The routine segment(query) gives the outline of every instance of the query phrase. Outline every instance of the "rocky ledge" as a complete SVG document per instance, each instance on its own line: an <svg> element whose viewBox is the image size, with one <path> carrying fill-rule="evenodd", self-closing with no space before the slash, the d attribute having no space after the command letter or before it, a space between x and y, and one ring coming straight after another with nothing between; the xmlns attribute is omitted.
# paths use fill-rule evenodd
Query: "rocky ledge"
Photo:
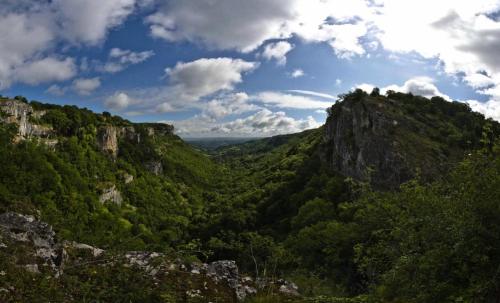
<svg viewBox="0 0 500 303"><path fill-rule="evenodd" d="M241 274L235 262L230 260L222 260L209 263L193 262L184 262L178 257L174 258L162 253L138 251L132 251L121 254L114 253L86 244L66 241L58 242L56 235L51 226L31 216L9 212L0 214L0 250L8 251L14 255L15 265L27 271L37 274L46 274L57 278L64 274L64 269L79 267L90 265L105 266L121 265L139 270L155 284L184 281L181 285L188 285L188 288L182 288L183 295L203 301L212 298L214 292L220 297L226 298L222 302L240 302L262 291L271 289L285 296L299 296L298 289L295 284L284 280L273 281L260 279L256 282L253 278ZM9 290L9 285L0 285L0 289Z"/></svg>

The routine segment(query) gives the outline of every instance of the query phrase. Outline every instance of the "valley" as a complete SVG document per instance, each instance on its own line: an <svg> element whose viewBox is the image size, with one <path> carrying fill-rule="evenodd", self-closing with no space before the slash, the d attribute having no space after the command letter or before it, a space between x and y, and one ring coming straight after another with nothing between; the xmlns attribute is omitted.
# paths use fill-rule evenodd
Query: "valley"
<svg viewBox="0 0 500 303"><path fill-rule="evenodd" d="M299 133L245 141L195 142L194 147L177 136L173 126L159 123L134 123L106 112L101 114L73 106L60 106L25 100L21 97L0 99L0 278L0 302L83 302L249 302L495 302L500 288L497 276L499 262L500 170L499 146L500 124L473 111L463 103L447 101L440 97L427 98L391 91L384 95L356 90L343 95L329 110L324 126Z"/></svg>

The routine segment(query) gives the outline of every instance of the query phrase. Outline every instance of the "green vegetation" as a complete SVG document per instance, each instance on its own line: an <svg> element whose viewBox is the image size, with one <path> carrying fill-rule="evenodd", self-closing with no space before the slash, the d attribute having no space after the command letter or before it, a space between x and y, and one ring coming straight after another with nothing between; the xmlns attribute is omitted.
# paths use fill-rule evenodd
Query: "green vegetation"
<svg viewBox="0 0 500 303"><path fill-rule="evenodd" d="M383 97L376 90L370 95L357 90L342 97L357 102L384 102L387 117L407 123L392 134L399 140L401 151L414 158L435 159L430 153L445 155L452 165L447 172L428 178L417 177L396 190L380 191L372 189L369 183L358 182L334 172L325 159L324 127L297 134L280 136L220 147L207 155L192 148L172 133L150 135L146 124L133 124L121 118L68 106L63 107L30 102L35 109L48 112L35 122L54 127L59 143L55 149L30 140L12 144L16 130L13 125L0 124L0 211L14 211L30 214L41 213L42 219L52 224L61 238L98 246L114 252L130 250L183 251L189 248L189 257L205 260L236 259L241 271L259 278L285 278L298 283L303 299L259 295L248 302L495 302L500 296L500 280L498 276L500 260L500 170L499 124L471 111L466 105L435 97L431 99L393 92ZM7 268L9 283L24 290L15 301L29 300L37 295L47 301L66 301L67 297L85 295L86 301L181 302L176 283L159 287L150 285L130 268L89 266L83 270L69 271L61 280L47 280L19 270L8 257L2 255L1 266ZM140 142L120 138L117 158L100 151L96 144L99 127L133 127L140 136ZM124 199L121 205L110 202L99 203L100 192L115 185ZM160 163L163 171L155 174L145 165L151 162ZM133 176L133 181L125 183L126 176ZM7 283L5 277L0 277L0 284Z"/></svg>

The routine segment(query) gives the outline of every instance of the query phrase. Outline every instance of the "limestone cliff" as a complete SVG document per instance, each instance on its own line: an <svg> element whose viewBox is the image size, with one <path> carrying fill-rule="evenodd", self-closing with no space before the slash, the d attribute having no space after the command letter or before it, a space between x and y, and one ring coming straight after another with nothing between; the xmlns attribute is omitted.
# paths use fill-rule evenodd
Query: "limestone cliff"
<svg viewBox="0 0 500 303"><path fill-rule="evenodd" d="M447 128L453 130L454 126L448 122L442 123L438 116L424 113L418 120L406 113L402 101L381 96L375 97L365 95L360 97L352 96L332 106L324 130L324 158L334 170L354 179L368 182L377 188L394 188L418 175L424 179L431 179L448 168L451 163L463 156L465 149L457 144L450 144L445 141L449 138L434 137L431 133L436 132L436 128ZM426 99L421 99L424 105L432 101ZM451 107L455 106L451 102L447 102Z"/></svg>
<svg viewBox="0 0 500 303"><path fill-rule="evenodd" d="M0 110L3 114L4 117L0 116L0 121L6 123L13 123L18 125L18 139L26 139L35 137L40 138L48 138L53 132L51 128L47 126L36 124L30 121L33 119L37 119L43 116L46 112L42 111L36 111L28 104L18 100L2 100L0 103Z"/></svg>
<svg viewBox="0 0 500 303"><path fill-rule="evenodd" d="M173 126L165 124L155 123L142 123L140 124L136 124L129 126L118 126L108 125L102 126L98 129L97 138L97 144L100 150L110 154L115 157L118 155L119 149L119 140L126 140L135 144L140 144L144 136L152 137L156 135L163 136L173 134Z"/></svg>
<svg viewBox="0 0 500 303"><path fill-rule="evenodd" d="M277 292L288 298L299 296L297 285L291 282L280 279L263 279L255 280L240 273L235 261L223 260L206 263L185 261L168 254L144 251L130 251L124 252L108 251L86 244L70 241L58 241L58 237L50 225L32 216L9 212L0 214L0 258L8 258L14 268L33 274L33 279L42 278L51 282L52 288L56 282L64 286L64 281L68 280L72 283L86 283L88 277L84 274L89 273L92 279L99 279L97 272L104 273L107 267L112 270L113 281L118 280L115 275L125 272L128 268L132 268L135 274L148 280L153 285L163 285L169 287L161 293L169 292L173 303L188 298L188 302L222 302L233 303L240 302L259 293ZM0 279L0 301L4 302L6 297L14 297L19 286L14 284L8 279ZM69 297L63 302L81 302L81 296ZM2 275L13 274L2 269ZM23 298L23 294L18 294L17 298Z"/></svg>
<svg viewBox="0 0 500 303"><path fill-rule="evenodd" d="M118 153L118 143L117 128L113 126L104 126L99 128L97 135L97 142L99 147L101 151L109 153L115 157Z"/></svg>

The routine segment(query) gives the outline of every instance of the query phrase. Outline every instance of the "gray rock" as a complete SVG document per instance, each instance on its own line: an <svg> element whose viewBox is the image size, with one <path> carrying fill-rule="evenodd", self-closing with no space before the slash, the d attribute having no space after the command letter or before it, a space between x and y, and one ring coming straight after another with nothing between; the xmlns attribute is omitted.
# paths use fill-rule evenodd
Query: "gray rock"
<svg viewBox="0 0 500 303"><path fill-rule="evenodd" d="M65 246L68 248L71 248L80 250L84 250L89 251L92 255L94 257L98 257L102 255L105 251L102 249L89 245L81 243L73 242L65 242Z"/></svg>
<svg viewBox="0 0 500 303"><path fill-rule="evenodd" d="M237 265L235 261L225 260L220 261L216 261L208 264L207 272L207 276L211 277L215 282L225 282L230 288L234 290L236 297L239 301L243 301L249 296L255 295L258 291L256 289L248 285L244 285L244 281L240 278Z"/></svg>
<svg viewBox="0 0 500 303"><path fill-rule="evenodd" d="M289 296L299 296L298 287L295 283L291 282L281 279L280 279L275 283L279 286L278 291L283 294Z"/></svg>
<svg viewBox="0 0 500 303"><path fill-rule="evenodd" d="M102 203L109 201L118 205L122 205L123 199L120 191L117 190L115 185L113 185L113 186L102 191L104 192L99 196L99 201Z"/></svg>
<svg viewBox="0 0 500 303"><path fill-rule="evenodd" d="M102 152L107 153L115 157L117 156L118 152L118 135L117 128L113 126L103 126L99 128L97 135L97 144L99 148Z"/></svg>
<svg viewBox="0 0 500 303"><path fill-rule="evenodd" d="M327 157L334 170L360 181L369 181L376 187L396 187L412 177L412 172L405 158L393 144L393 132L396 127L401 127L386 112L389 105L372 101L358 100L347 100L333 106L332 112L325 125L325 132L324 137L327 150Z"/></svg>
<svg viewBox="0 0 500 303"><path fill-rule="evenodd" d="M127 173L126 172L123 176L123 180L125 184L129 184L130 183L134 180L134 176Z"/></svg>
<svg viewBox="0 0 500 303"><path fill-rule="evenodd" d="M28 104L18 100L6 100L4 101L0 101L0 110L8 116L4 117L0 117L0 121L6 123L13 123L18 125L18 140L22 140L34 137L46 138L53 134L52 128L46 126L34 124L30 120L31 117L36 118L42 117L45 113L44 111L36 111Z"/></svg>
<svg viewBox="0 0 500 303"><path fill-rule="evenodd" d="M48 266L54 270L61 271L63 266L63 262L65 258L65 253L62 245L58 244L56 240L55 233L52 229L52 227L46 223L37 220L32 216L23 215L15 213L9 212L7 213L0 214L0 231L4 236L9 238L14 241L31 243L33 249L33 255L43 260L43 264Z"/></svg>
<svg viewBox="0 0 500 303"><path fill-rule="evenodd" d="M161 175L163 172L163 167L160 161L151 161L144 164L144 165L147 170L156 175Z"/></svg>

